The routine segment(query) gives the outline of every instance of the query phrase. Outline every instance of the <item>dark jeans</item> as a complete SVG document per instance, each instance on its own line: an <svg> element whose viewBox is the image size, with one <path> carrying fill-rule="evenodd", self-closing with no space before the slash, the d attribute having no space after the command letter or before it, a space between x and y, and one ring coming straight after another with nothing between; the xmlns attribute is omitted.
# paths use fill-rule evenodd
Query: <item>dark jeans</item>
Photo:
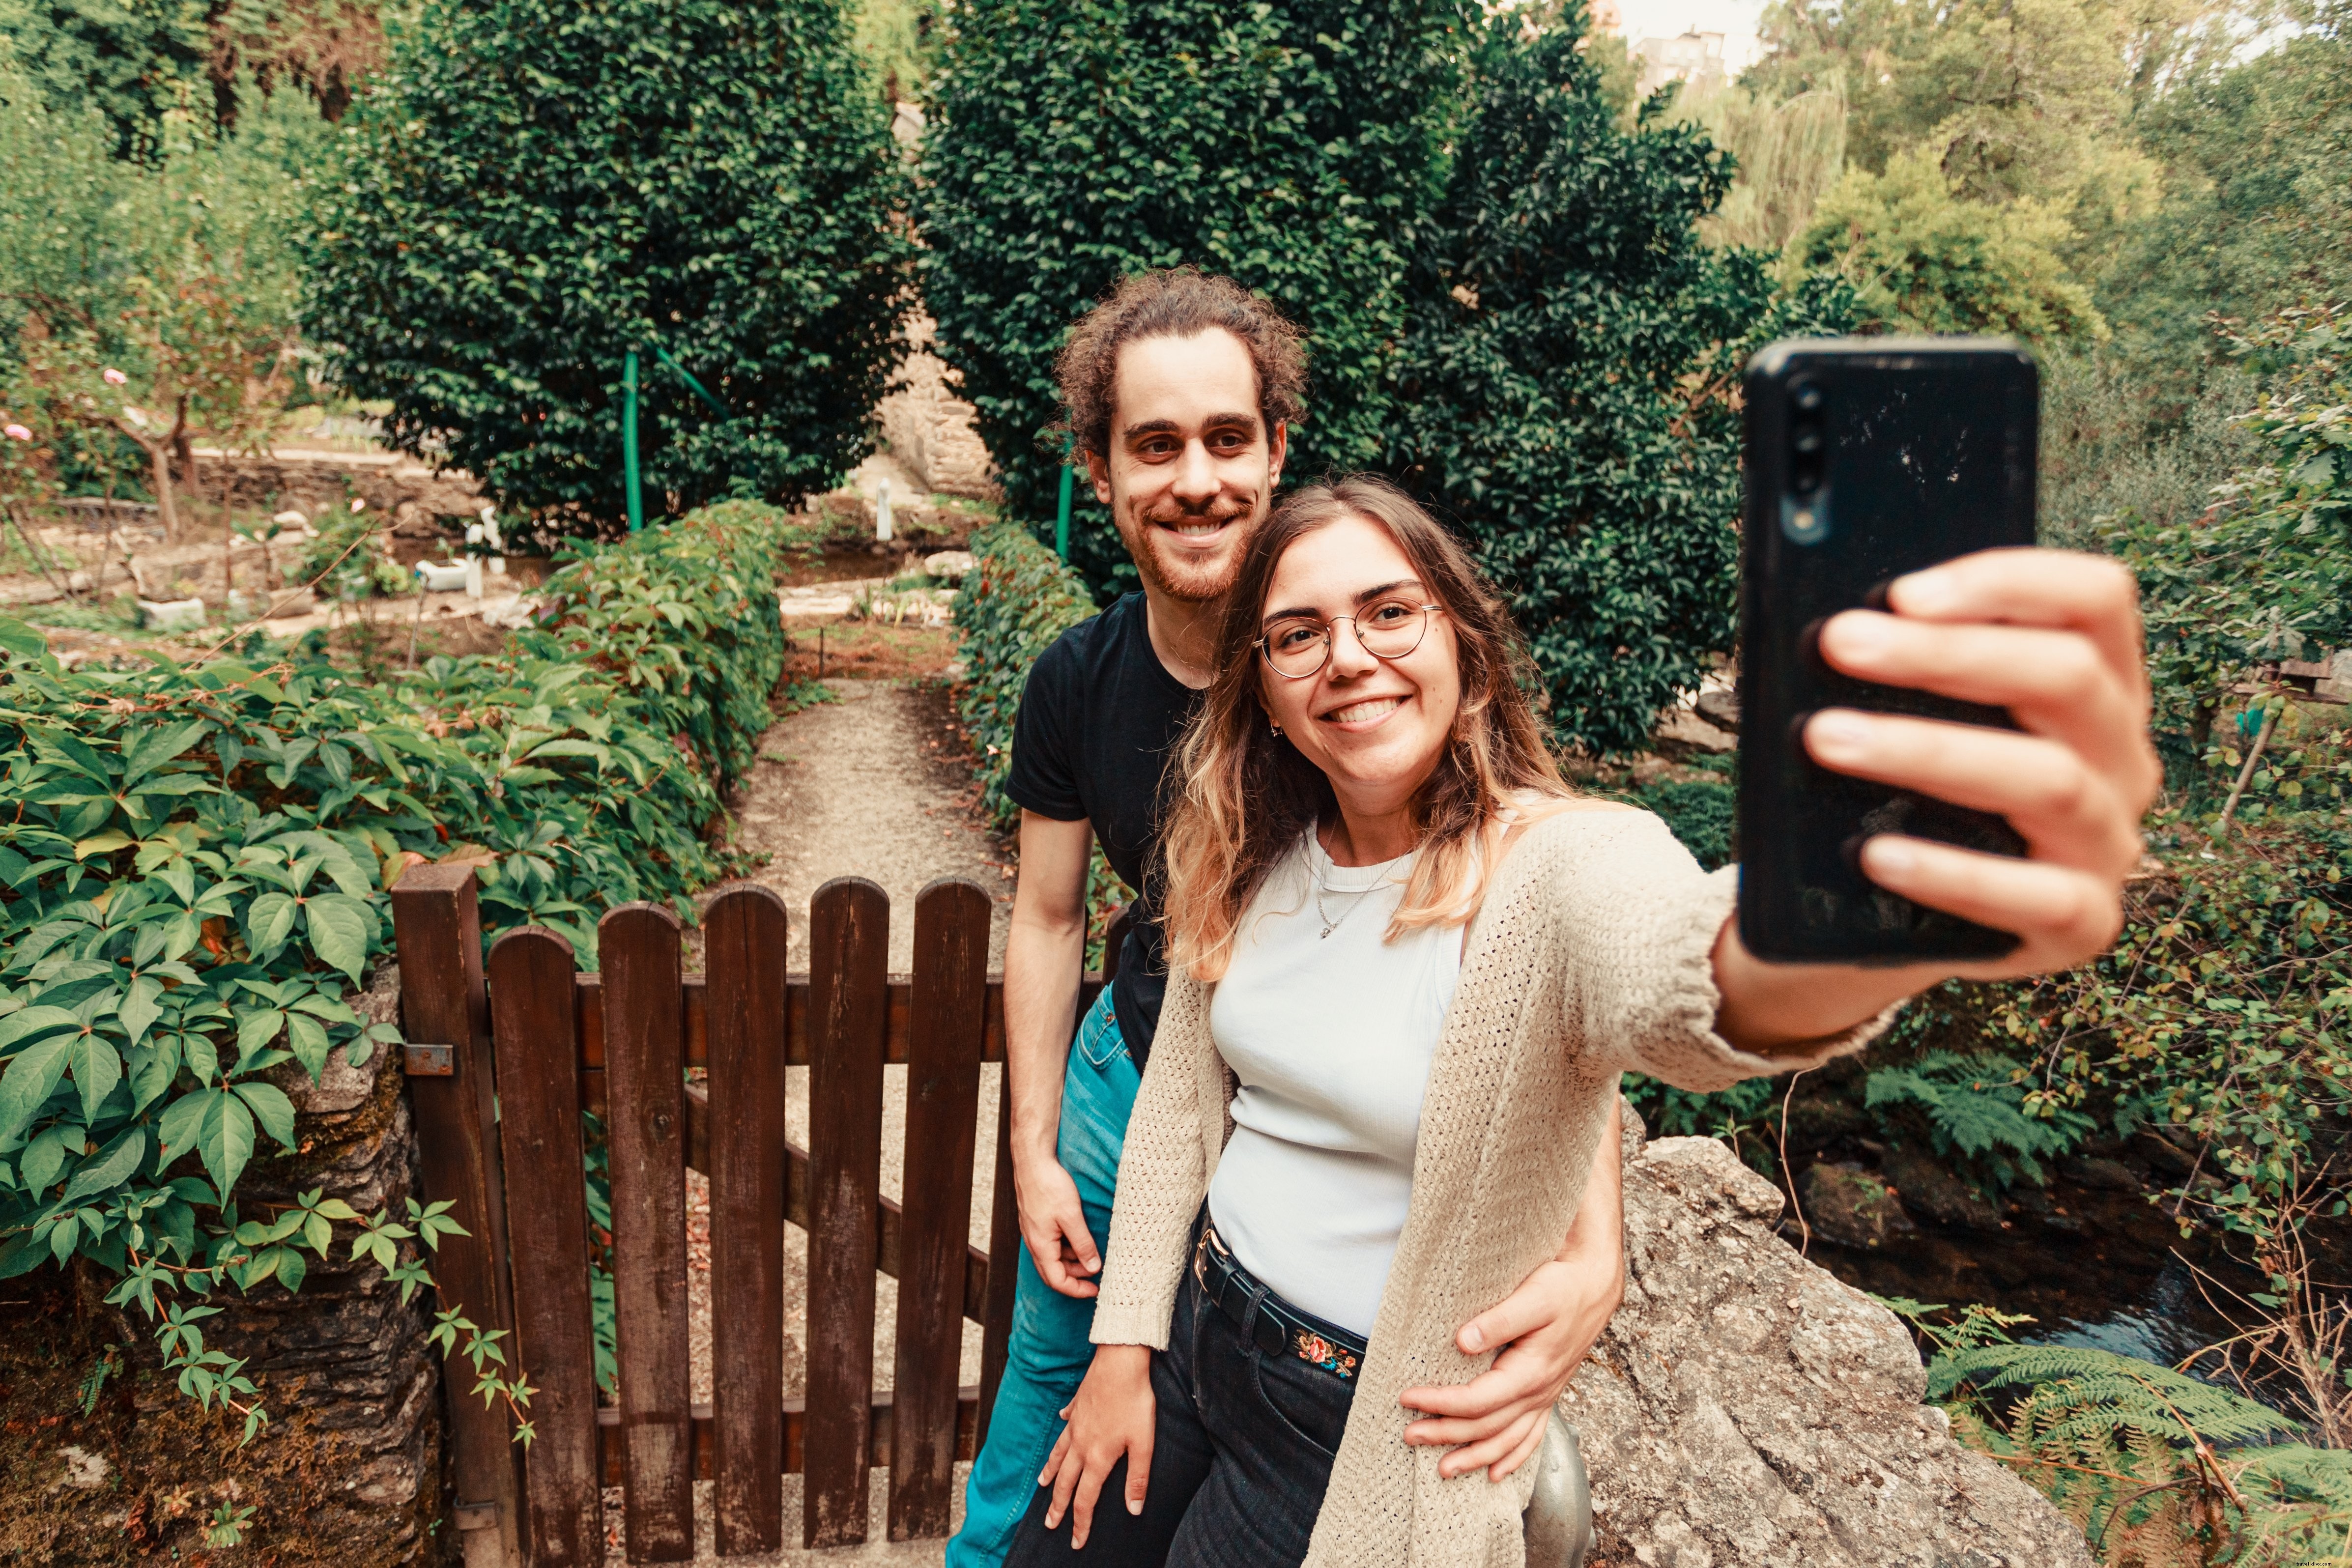
<svg viewBox="0 0 2352 1568"><path fill-rule="evenodd" d="M1152 1356L1151 1378L1157 1406L1155 1441L1143 1513L1130 1516L1125 1504L1126 1462L1122 1460L1103 1485L1086 1546L1075 1553L1069 1548L1070 1518L1050 1531L1043 1524L1052 1489L1038 1489L1012 1543L1007 1568L1065 1568L1075 1561L1129 1568L1285 1568L1303 1562L1341 1437L1355 1385L1294 1356L1268 1354L1207 1299L1188 1267L1176 1305L1167 1350Z"/></svg>

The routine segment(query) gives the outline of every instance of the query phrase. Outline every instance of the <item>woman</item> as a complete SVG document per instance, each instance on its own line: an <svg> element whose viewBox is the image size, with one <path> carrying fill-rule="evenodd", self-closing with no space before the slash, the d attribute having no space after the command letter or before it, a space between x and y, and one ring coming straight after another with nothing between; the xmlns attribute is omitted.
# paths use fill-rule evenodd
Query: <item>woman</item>
<svg viewBox="0 0 2352 1568"><path fill-rule="evenodd" d="M1093 1333L1098 1348L1012 1561L1064 1561L1066 1539L1108 1561L1192 1564L1517 1563L1528 1469L1498 1483L1440 1471L1444 1424L1412 1417L1484 1366L1453 1328L1542 1264L1571 1215L1625 1069L1697 1091L1821 1062L1865 1044L1900 1000L1947 977L2004 978L2075 965L2110 943L2157 781L2131 580L2107 562L2043 550L1990 552L1895 581L1886 612L1848 612L1822 628L1822 654L1850 675L2009 707L2021 732L1833 710L1810 720L1806 744L1821 764L2007 815L2030 847L2021 861L1882 834L1862 847L1863 866L1885 888L2020 936L2007 959L1885 967L1762 965L1737 939L1734 871L1705 874L1653 815L1575 796L1559 777L1522 691L1523 653L1498 600L1458 546L1400 491L1361 477L1295 494L1253 539L1221 631L1217 678L1183 747L1184 797L1166 837L1171 987L1127 1143ZM1123 1464L1123 1510L1094 1505Z"/></svg>

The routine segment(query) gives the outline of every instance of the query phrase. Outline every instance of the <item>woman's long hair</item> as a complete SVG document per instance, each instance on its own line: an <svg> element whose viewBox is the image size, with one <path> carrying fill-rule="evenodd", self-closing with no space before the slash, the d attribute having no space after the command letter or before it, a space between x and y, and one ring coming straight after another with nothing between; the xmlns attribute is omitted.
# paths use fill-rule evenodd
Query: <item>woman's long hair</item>
<svg viewBox="0 0 2352 1568"><path fill-rule="evenodd" d="M1176 755L1182 790L1164 839L1169 962L1205 982L1223 977L1242 917L1270 869L1338 805L1327 777L1285 737L1274 736L1259 694L1264 676L1255 645L1272 576L1287 549L1309 532L1352 515L1388 530L1454 627L1462 697L1445 751L1413 801L1420 852L1387 938L1423 925L1465 923L1474 912L1495 852L1494 836L1481 831L1512 797L1570 795L1525 693L1529 664L1525 645L1500 597L1460 544L1403 492L1379 477L1358 476L1304 487L1286 499L1251 538L1217 632L1213 683Z"/></svg>

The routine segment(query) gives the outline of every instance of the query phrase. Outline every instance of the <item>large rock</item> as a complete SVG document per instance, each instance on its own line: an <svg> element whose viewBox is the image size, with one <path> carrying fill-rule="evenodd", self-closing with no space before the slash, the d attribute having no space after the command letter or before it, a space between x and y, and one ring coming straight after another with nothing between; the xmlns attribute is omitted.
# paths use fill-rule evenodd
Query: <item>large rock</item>
<svg viewBox="0 0 2352 1568"><path fill-rule="evenodd" d="M2038 1493L1995 1463L1954 1441L1942 1411L1922 1404L1926 1374L1909 1335L1890 1312L1802 1258L1774 1232L1783 1197L1714 1139L1666 1138L1643 1145L1629 1106L1625 1186L1629 1281L1625 1304L1561 1403L1580 1431L1592 1480L1597 1533L1591 1563L1674 1568L2090 1568L2084 1536Z"/></svg>

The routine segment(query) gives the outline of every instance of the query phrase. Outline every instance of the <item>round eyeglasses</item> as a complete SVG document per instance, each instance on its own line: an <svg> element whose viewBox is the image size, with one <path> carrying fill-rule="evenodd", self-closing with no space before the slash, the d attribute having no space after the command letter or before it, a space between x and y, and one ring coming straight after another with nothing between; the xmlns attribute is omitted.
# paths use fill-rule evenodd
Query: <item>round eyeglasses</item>
<svg viewBox="0 0 2352 1568"><path fill-rule="evenodd" d="M1442 612L1442 606L1393 598L1365 606L1358 614L1324 618L1304 615L1285 616L1268 622L1265 633L1255 642L1269 668L1286 679L1299 680L1318 675L1329 660L1337 621L1350 622L1360 647L1383 662L1402 659L1415 651L1426 632L1431 615Z"/></svg>

